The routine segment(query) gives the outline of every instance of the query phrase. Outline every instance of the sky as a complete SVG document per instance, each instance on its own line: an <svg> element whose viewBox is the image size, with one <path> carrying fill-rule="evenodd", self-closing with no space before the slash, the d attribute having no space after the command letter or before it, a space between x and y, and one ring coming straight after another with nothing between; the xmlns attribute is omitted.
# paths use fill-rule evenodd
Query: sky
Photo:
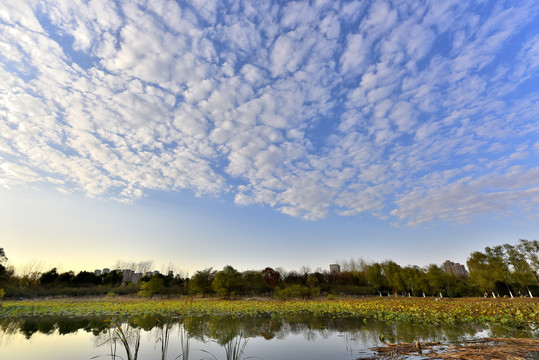
<svg viewBox="0 0 539 360"><path fill-rule="evenodd" d="M82 0L0 0L0 245L17 270L38 262L44 270L78 271L112 267L119 261L152 261L158 271L173 265L175 271L193 274L197 270L231 265L240 270L280 267L293 271L305 266L327 270L330 263L352 258L423 266L448 260L465 263L471 252L495 245L539 238L539 6L537 1L384 0L362 1Z"/></svg>

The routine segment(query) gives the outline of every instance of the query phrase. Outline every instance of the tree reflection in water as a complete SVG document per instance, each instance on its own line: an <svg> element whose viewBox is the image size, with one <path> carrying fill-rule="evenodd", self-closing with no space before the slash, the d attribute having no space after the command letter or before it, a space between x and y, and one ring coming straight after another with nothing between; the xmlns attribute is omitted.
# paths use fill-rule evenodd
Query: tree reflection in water
<svg viewBox="0 0 539 360"><path fill-rule="evenodd" d="M105 357L113 359L136 360L141 346L141 334L149 334L153 339L156 350L160 352L161 360L171 359L188 360L193 356L193 351L198 351L196 358L216 359L224 353L219 350L208 349L204 344L217 343L224 352L226 359L247 359L246 349L250 339L281 340L291 336L300 335L308 342L312 342L319 338L326 339L333 336L342 338L347 352L351 352L354 344L367 348L381 344L379 338L381 334L390 343L425 341L456 342L460 340L473 337L479 332L486 330L491 337L534 337L534 332L524 333L522 329L506 329L501 326L469 325L444 325L436 326L419 324L382 322L372 319L344 318L319 318L307 316L297 316L285 318L259 317L201 316L171 317L140 317L107 319L103 318L67 318L55 317L0 319L0 341L5 347L16 334L30 340L35 333L51 336L72 333L81 330L93 334L95 347L102 350L108 346L108 353L97 355L92 358ZM192 349L192 340L205 349ZM172 336L177 332L178 337Z"/></svg>
<svg viewBox="0 0 539 360"><path fill-rule="evenodd" d="M181 316L179 318L179 335L180 341L181 353L178 357L178 359L180 358L184 360L189 360L190 348L189 336L186 332L182 322L183 320Z"/></svg>
<svg viewBox="0 0 539 360"><path fill-rule="evenodd" d="M0 323L0 348L3 346L8 344L11 340L19 332L20 326L21 321L11 321L7 322L4 322Z"/></svg>
<svg viewBox="0 0 539 360"><path fill-rule="evenodd" d="M156 343L160 343L161 353L161 360L166 360L168 351L169 341L170 337L171 327L168 322L162 322L157 319L159 322L157 334L158 338L157 337Z"/></svg>
<svg viewBox="0 0 539 360"><path fill-rule="evenodd" d="M119 358L124 359L117 354L118 344L125 350L126 360L137 360L141 341L141 330L148 332L154 332L156 337L155 344L159 344L161 355L161 360L166 360L170 341L170 336L175 324L171 319L166 319L155 317L136 317L123 322L119 319L105 320L109 327L101 333L96 336L95 347L101 347L110 344L110 354L94 356L92 359L105 356L109 356L113 359ZM181 325L181 317L179 323L180 340L182 353L174 359L189 359L189 338Z"/></svg>
<svg viewBox="0 0 539 360"><path fill-rule="evenodd" d="M183 325L192 336L204 342L211 341L217 343L223 347L226 360L233 360L248 359L253 357L248 357L244 358L246 348L248 341L248 337L258 336L251 331L246 337L245 332L247 329L256 330L256 324L252 324L257 318L241 318L228 316L226 317L218 317L200 318L190 317L186 318ZM205 350L200 350L216 360L218 359L212 352Z"/></svg>

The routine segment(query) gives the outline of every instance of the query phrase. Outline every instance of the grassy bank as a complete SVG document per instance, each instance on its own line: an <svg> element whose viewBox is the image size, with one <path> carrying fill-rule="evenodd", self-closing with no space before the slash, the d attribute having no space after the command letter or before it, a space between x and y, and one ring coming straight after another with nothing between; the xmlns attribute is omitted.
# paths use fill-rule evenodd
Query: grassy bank
<svg viewBox="0 0 539 360"><path fill-rule="evenodd" d="M345 317L372 318L387 321L401 321L432 324L485 323L494 323L517 327L533 324L539 324L539 301L535 299L493 299L471 298L448 299L420 298L375 298L320 300L292 300L288 301L247 299L230 301L211 299L186 298L175 299L105 298L79 300L65 299L20 301L4 301L0 309L0 317L39 316L138 316L163 315L167 316L190 315L220 315L286 317L302 315L329 317Z"/></svg>

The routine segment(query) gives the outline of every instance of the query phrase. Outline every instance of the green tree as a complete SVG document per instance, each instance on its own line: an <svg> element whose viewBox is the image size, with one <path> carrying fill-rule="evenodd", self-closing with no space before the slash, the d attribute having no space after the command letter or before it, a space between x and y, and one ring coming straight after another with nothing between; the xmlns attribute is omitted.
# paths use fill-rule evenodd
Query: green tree
<svg viewBox="0 0 539 360"><path fill-rule="evenodd" d="M511 270L509 277L512 283L517 283L521 288L526 288L530 297L533 297L529 286L536 283L537 279L532 268L528 262L526 258L526 254L521 251L521 247L508 244L503 244L508 264L509 263Z"/></svg>
<svg viewBox="0 0 539 360"><path fill-rule="evenodd" d="M227 298L230 298L231 295L241 290L243 284L243 280L241 274L235 269L231 266L227 265L221 271L217 272L213 281L212 284L214 291Z"/></svg>
<svg viewBox="0 0 539 360"><path fill-rule="evenodd" d="M473 284L477 286L480 290L486 293L489 293L494 290L496 281L495 274L490 272L489 267L488 259L486 255L480 251L476 251L471 253L466 263L469 271L469 281Z"/></svg>
<svg viewBox="0 0 539 360"><path fill-rule="evenodd" d="M202 294L203 297L213 291L212 285L216 272L211 267L204 270L197 271L189 281L189 292L193 294Z"/></svg>
<svg viewBox="0 0 539 360"><path fill-rule="evenodd" d="M3 248L0 248L0 263L2 263L8 260L8 259L5 254L5 252Z"/></svg>
<svg viewBox="0 0 539 360"><path fill-rule="evenodd" d="M7 272L6 268L1 264L6 261L7 261L7 256L6 258L5 252L3 248L0 248L0 284L4 282ZM0 300L2 299L5 294L5 292L3 288L0 288Z"/></svg>
<svg viewBox="0 0 539 360"><path fill-rule="evenodd" d="M409 293L414 296L420 295L423 290L421 281L424 276L422 270L417 266L408 266L402 269L402 277L406 285L406 287Z"/></svg>
<svg viewBox="0 0 539 360"><path fill-rule="evenodd" d="M446 292L447 288L447 275L441 267L434 264L432 264L427 267L426 277L431 291L436 295Z"/></svg>
<svg viewBox="0 0 539 360"><path fill-rule="evenodd" d="M420 276L418 280L417 281L418 290L420 290L417 295L427 296L425 295L427 294L432 294L434 290L432 288L430 285L427 275L427 268L421 268Z"/></svg>
<svg viewBox="0 0 539 360"><path fill-rule="evenodd" d="M0 286L7 282L10 277L10 275L8 269L1 263L3 263L8 260L8 259L5 254L4 248L0 248ZM1 287L0 290L0 299L4 296L5 292Z"/></svg>
<svg viewBox="0 0 539 360"><path fill-rule="evenodd" d="M85 271L81 271L74 277L72 283L77 286L84 286L97 285L101 284L101 278L94 273L92 272Z"/></svg>
<svg viewBox="0 0 539 360"><path fill-rule="evenodd" d="M6 261L7 261L7 257L5 255L4 249L2 248L0 248L0 277L3 276L6 272L6 268L1 264Z"/></svg>
<svg viewBox="0 0 539 360"><path fill-rule="evenodd" d="M379 263L375 263L368 266L365 271L367 280L369 285L373 287L377 292L381 292L383 290L387 287L387 280L383 273L382 267Z"/></svg>
<svg viewBox="0 0 539 360"><path fill-rule="evenodd" d="M261 272L259 271L250 270L244 272L242 276L245 284L251 293L251 295L255 295L255 293L260 293L266 291L266 283Z"/></svg>
<svg viewBox="0 0 539 360"><path fill-rule="evenodd" d="M283 283L287 285L298 284L303 285L305 284L306 276L303 275L305 274L301 274L298 272L293 270L287 273L282 280Z"/></svg>
<svg viewBox="0 0 539 360"><path fill-rule="evenodd" d="M533 272L536 275L539 271L539 241L537 240L530 241L525 239L520 239L517 248L525 257Z"/></svg>
<svg viewBox="0 0 539 360"><path fill-rule="evenodd" d="M123 275L120 270L113 270L108 273L101 275L103 285L119 285L121 284L123 279Z"/></svg>
<svg viewBox="0 0 539 360"><path fill-rule="evenodd" d="M165 287L165 280L162 278L158 276L152 276L149 281L141 285L141 289L138 293L138 295L143 296L152 296L152 295L161 293Z"/></svg>
<svg viewBox="0 0 539 360"><path fill-rule="evenodd" d="M68 271L70 272L66 272L59 274L57 279L58 283L59 283L64 286L68 286L71 285L75 277L73 271Z"/></svg>
<svg viewBox="0 0 539 360"><path fill-rule="evenodd" d="M292 284L282 289L276 286L276 294L279 298L283 299L298 298L302 298L306 299L318 296L320 293L320 288L316 287L309 287L299 284Z"/></svg>
<svg viewBox="0 0 539 360"><path fill-rule="evenodd" d="M482 291L489 293L489 294L496 290L496 283L506 283L509 273L506 263L503 258L503 254L500 254L498 248L490 248L485 248L485 253L479 251L473 252L467 262L467 264L469 271L469 279L472 284L477 286Z"/></svg>
<svg viewBox="0 0 539 360"><path fill-rule="evenodd" d="M41 283L39 284L46 285L53 284L57 279L59 275L56 268L54 268L49 271L42 274L41 274L39 282Z"/></svg>
<svg viewBox="0 0 539 360"><path fill-rule="evenodd" d="M318 285L319 281L318 277L314 274L311 274L307 276L306 284L309 288L313 288L317 286L315 285Z"/></svg>
<svg viewBox="0 0 539 360"><path fill-rule="evenodd" d="M389 286L395 295L400 292L401 293L406 292L406 284L403 278L402 269L399 265L392 261L388 261L381 265Z"/></svg>
<svg viewBox="0 0 539 360"><path fill-rule="evenodd" d="M509 285L511 281L511 275L509 262L504 249L502 245L491 247L486 247L485 250L491 270L496 272L497 280L497 284L494 285L500 285L502 289L497 289L499 292L504 292L506 288L512 298L513 295Z"/></svg>

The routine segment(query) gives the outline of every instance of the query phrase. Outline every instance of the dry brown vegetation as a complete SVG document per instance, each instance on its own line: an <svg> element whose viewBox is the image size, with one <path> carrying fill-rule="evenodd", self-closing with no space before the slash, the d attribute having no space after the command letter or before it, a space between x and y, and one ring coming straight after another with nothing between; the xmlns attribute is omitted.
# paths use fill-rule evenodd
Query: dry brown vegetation
<svg viewBox="0 0 539 360"><path fill-rule="evenodd" d="M539 359L539 340L524 338L484 338L486 339L477 340L455 344L442 344L438 342L426 343L411 343L389 344L371 349L376 353L376 356L359 358L358 360L391 359L430 359L453 360L457 359L462 360L522 360Z"/></svg>

